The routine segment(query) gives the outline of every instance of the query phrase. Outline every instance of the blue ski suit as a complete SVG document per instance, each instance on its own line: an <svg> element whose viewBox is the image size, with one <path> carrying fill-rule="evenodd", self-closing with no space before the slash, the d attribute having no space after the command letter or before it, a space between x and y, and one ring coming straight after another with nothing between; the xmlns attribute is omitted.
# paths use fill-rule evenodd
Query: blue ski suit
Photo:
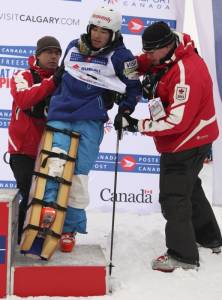
<svg viewBox="0 0 222 300"><path fill-rule="evenodd" d="M88 189L88 174L99 152L100 143L102 142L104 130L103 125L108 119L107 109L104 103L102 96L105 90L111 90L127 94L123 101L119 104L119 109L127 109L132 113L141 96L141 85L139 80L133 76L137 68L137 63L133 55L124 45L121 38L119 42L110 52L100 53L95 56L90 56L82 54L79 48L80 39L73 40L66 49L64 61L65 70L63 74L61 83L53 95L51 99L48 115L48 125L61 129L66 129L80 133L80 137L76 163L65 221L63 232L75 232L86 233L86 216L85 209L89 202ZM68 153L70 142L70 137L61 133L55 132L53 135L53 147L59 148ZM44 198L45 201L55 201L59 184L52 180L47 180L46 188Z"/></svg>

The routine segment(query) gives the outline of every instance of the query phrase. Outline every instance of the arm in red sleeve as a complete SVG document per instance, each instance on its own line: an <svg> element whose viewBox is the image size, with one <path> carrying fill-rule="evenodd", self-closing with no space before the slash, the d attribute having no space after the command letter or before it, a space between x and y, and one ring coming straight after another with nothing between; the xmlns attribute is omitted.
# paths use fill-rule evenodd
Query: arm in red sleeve
<svg viewBox="0 0 222 300"><path fill-rule="evenodd" d="M32 73L28 70L24 70L26 71L20 71L16 74L13 77L11 83L11 93L14 100L16 104L19 108L23 110L28 109L35 105L46 97L53 93L53 92L56 88L55 84L52 77L43 79L41 83L33 84Z"/></svg>
<svg viewBox="0 0 222 300"><path fill-rule="evenodd" d="M148 70L151 64L146 54L142 54L138 56L136 56L136 57L138 64L138 71L140 75L144 75Z"/></svg>

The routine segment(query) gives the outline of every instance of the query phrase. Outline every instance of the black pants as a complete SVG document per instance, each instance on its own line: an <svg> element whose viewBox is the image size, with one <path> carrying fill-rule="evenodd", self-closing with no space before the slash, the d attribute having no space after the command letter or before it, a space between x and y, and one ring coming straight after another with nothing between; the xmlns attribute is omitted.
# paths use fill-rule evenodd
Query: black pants
<svg viewBox="0 0 222 300"><path fill-rule="evenodd" d="M26 214L28 200L31 183L33 170L34 170L35 160L29 156L25 155L12 154L11 156L10 154L10 166L13 172L15 179L16 179L17 187L21 193L22 199L19 205L19 211L18 230L18 244L20 241L21 237L24 223Z"/></svg>
<svg viewBox="0 0 222 300"><path fill-rule="evenodd" d="M161 155L160 164L160 192L159 199L163 215L167 221L165 230L166 238L166 245L168 249L168 253L180 260L187 263L198 264L199 260L199 254L196 242L205 245L215 244L222 245L222 240L220 231L212 209L206 197L202 188L201 181L198 175L203 166L203 163L211 147L211 144L176 153L165 153Z"/></svg>

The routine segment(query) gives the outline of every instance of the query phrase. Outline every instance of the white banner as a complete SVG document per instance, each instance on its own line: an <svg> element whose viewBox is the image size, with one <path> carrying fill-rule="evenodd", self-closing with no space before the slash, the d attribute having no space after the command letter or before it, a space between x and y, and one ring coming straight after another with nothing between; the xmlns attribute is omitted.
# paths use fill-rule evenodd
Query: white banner
<svg viewBox="0 0 222 300"><path fill-rule="evenodd" d="M118 10L122 13L122 31L125 44L135 55L141 53L142 46L141 35L145 27L155 21L164 20L174 29L181 31L183 26L184 10L184 0L163 0L159 1L155 0L72 0L22 0L18 1L10 0L2 0L0 10L1 43L0 48L0 113L1 159L7 148L7 129L10 118L11 103L10 88L10 80L14 72L19 69L27 68L27 57L34 53L36 41L44 35L53 35L59 40L64 50L71 40L79 37L86 29L90 15L97 5L109 5ZM120 150L118 168L118 182L117 186L118 202L117 209L144 213L148 213L159 210L158 198L159 190L158 186L159 176L159 155L156 151L152 138L142 136L138 133L125 133L123 139L120 143ZM91 208L110 209L112 205L113 194L116 140L116 134L112 123L117 110L116 106L110 113L110 120L105 125L105 137L102 143L99 156L90 175L90 188ZM0 188L15 187L13 176L8 165L0 160ZM134 113L134 117L147 117L148 113L147 103L139 103Z"/></svg>
<svg viewBox="0 0 222 300"><path fill-rule="evenodd" d="M214 95L217 118L219 125L220 133L219 137L213 145L214 176L213 177L213 204L222 206L221 187L221 182L222 166L221 162L222 144L222 131L221 133L222 125L222 84L221 86L222 78L222 17L221 19L222 11L222 4L221 0L211 0L205 1L203 6L203 1L199 0L194 1L194 7L195 11L197 28L201 50L202 55L206 62L208 66L213 79L214 87Z"/></svg>

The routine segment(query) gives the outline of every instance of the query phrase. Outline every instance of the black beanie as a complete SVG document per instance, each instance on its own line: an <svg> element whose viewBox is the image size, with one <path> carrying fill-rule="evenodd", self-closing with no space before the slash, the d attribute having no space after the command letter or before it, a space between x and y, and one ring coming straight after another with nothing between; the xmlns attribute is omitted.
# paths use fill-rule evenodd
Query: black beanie
<svg viewBox="0 0 222 300"><path fill-rule="evenodd" d="M62 50L59 41L55 38L51 36L45 36L43 37L37 41L36 56L40 55L40 53L46 50L51 48L55 48L59 50L62 54Z"/></svg>
<svg viewBox="0 0 222 300"><path fill-rule="evenodd" d="M145 29L142 35L143 50L148 51L162 48L168 45L173 42L176 38L175 34L173 32L168 25L164 22L161 21L159 22L154 23Z"/></svg>

